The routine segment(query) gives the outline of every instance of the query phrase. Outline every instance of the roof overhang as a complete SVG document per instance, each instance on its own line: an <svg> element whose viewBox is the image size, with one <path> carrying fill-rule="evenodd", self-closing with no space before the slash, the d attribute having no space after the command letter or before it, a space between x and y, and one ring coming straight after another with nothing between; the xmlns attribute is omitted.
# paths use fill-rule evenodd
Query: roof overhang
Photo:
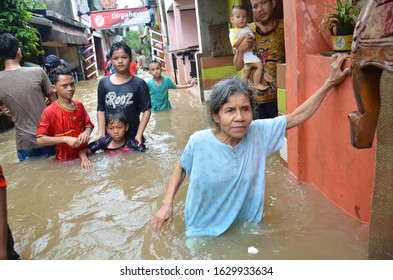
<svg viewBox="0 0 393 280"><path fill-rule="evenodd" d="M42 15L36 14L33 13L31 18L29 22L34 25L36 25L50 27L52 26L52 21L47 19Z"/></svg>
<svg viewBox="0 0 393 280"><path fill-rule="evenodd" d="M69 44L74 45L85 45L89 44L87 37L84 33L84 30L88 27L81 23L69 18L63 16L53 11L47 10L36 10L35 13L30 21L32 24L40 28L41 37L43 46L48 46L65 47Z"/></svg>
<svg viewBox="0 0 393 280"><path fill-rule="evenodd" d="M62 24L56 22L52 22L52 27L51 34L48 36L47 41L54 41L61 42L69 44L78 45L85 45L89 44L87 37L81 30Z"/></svg>

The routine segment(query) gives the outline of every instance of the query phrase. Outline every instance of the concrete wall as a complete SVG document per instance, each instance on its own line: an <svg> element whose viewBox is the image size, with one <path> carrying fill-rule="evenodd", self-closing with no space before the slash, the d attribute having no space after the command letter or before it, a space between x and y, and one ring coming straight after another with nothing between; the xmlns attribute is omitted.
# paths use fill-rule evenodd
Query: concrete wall
<svg viewBox="0 0 393 280"><path fill-rule="evenodd" d="M75 19L75 13L73 12L72 7L73 7L71 1L73 0L43 0L47 7L47 10L50 10L55 12L66 17L73 19Z"/></svg>
<svg viewBox="0 0 393 280"><path fill-rule="evenodd" d="M175 54L183 52L186 49L192 46L199 46L196 12L195 9L189 9L183 10L179 9L177 5L183 4L183 2L187 5L189 1L177 1L173 11L170 11L166 14L168 42L169 44L168 51L174 52ZM176 77L178 84L186 84L191 78L190 71L191 67L191 63L188 56L184 56L184 61L182 55L178 55L176 60L177 62L177 72L172 74ZM166 60L173 70L172 59L172 54L168 53Z"/></svg>
<svg viewBox="0 0 393 280"><path fill-rule="evenodd" d="M229 24L229 18L232 5L239 4L239 1L229 0L219 0L217 1L201 0L197 2L198 6L197 8L199 16L200 42L200 53L197 60L199 65L199 74L201 78L201 99L204 100L208 98L207 90L209 90L220 80L236 73L236 72L233 66L233 55L214 57L212 55L211 38L209 32L209 25Z"/></svg>
<svg viewBox="0 0 393 280"><path fill-rule="evenodd" d="M80 68L81 66L80 61L79 48L75 46L71 47L63 48L58 48L58 56L65 60L65 61L70 62L72 63L74 67Z"/></svg>
<svg viewBox="0 0 393 280"><path fill-rule="evenodd" d="M229 21L228 14L228 0L218 0L214 1L208 0L201 0L197 2L198 8L197 8L199 15L199 25L201 37L201 48L202 56L210 56L212 51L210 46L211 44L209 34L209 25L216 25L230 22Z"/></svg>
<svg viewBox="0 0 393 280"><path fill-rule="evenodd" d="M313 185L339 206L362 221L369 222L370 216L371 196L374 176L375 158L375 142L372 149L359 150L352 147L350 141L350 129L347 114L357 109L352 87L352 82L349 77L344 83L332 90L314 116L303 125L288 132L288 168L299 179ZM330 50L330 38L321 32L320 25L320 7L325 3L333 3L329 1L308 0L306 6L303 0L284 1L287 77L286 75L288 113L291 112L318 89L328 75L329 69L329 57L321 56L321 52ZM349 58L346 65L350 64Z"/></svg>

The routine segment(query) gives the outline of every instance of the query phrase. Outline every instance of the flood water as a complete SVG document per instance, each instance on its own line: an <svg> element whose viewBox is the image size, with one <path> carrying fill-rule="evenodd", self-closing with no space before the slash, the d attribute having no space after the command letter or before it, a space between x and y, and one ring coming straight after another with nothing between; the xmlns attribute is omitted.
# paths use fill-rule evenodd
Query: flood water
<svg viewBox="0 0 393 280"><path fill-rule="evenodd" d="M369 226L360 222L329 201L313 187L299 183L280 162L279 156L275 155L268 160L265 211L262 223L257 225L237 224L220 237L212 238L203 237L185 238L184 206L188 180L184 182L175 199L173 229L159 234L152 232L149 219L159 208L173 167L185 146L189 136L195 131L209 127L209 121L204 104L200 104L199 97L185 90L170 92L170 97L174 110L153 113L146 132L148 151L144 153L133 152L117 155L95 154L90 157L93 164L93 170L81 170L79 160L61 163L43 158L19 163L15 151L14 130L0 134L0 160L8 182L9 223L16 243L16 249L23 259L56 259L61 260L70 259L119 260L132 259L145 260L168 259L273 259L334 259L367 259L367 243ZM82 101L96 126L96 90L98 81L82 81L77 84L75 99ZM258 249L258 254L249 254L247 249L252 246ZM97 132L95 128L92 139L96 137Z"/></svg>

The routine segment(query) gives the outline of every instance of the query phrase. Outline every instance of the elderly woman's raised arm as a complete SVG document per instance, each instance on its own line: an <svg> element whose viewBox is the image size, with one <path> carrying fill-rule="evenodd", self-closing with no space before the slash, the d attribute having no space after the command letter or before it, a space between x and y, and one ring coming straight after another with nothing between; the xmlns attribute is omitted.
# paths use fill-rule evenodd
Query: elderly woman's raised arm
<svg viewBox="0 0 393 280"><path fill-rule="evenodd" d="M319 107L325 97L331 88L345 80L349 73L349 68L342 69L343 64L348 55L335 54L331 57L330 62L330 71L329 76L321 87L310 97L290 114L286 115L287 123L287 129L289 129L297 126L303 124L306 120L310 118Z"/></svg>

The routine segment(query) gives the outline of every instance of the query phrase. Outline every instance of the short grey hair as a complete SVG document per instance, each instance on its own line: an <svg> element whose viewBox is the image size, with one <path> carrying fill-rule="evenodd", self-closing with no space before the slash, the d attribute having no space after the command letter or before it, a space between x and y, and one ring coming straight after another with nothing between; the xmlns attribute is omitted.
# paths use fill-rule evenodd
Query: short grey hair
<svg viewBox="0 0 393 280"><path fill-rule="evenodd" d="M249 83L249 82L236 76L227 78L219 82L213 87L209 102L209 110L212 121L215 123L213 117L214 114L218 114L223 105L228 102L228 98L238 93L242 93L249 99L252 111L253 113L255 107L254 94L254 90Z"/></svg>

